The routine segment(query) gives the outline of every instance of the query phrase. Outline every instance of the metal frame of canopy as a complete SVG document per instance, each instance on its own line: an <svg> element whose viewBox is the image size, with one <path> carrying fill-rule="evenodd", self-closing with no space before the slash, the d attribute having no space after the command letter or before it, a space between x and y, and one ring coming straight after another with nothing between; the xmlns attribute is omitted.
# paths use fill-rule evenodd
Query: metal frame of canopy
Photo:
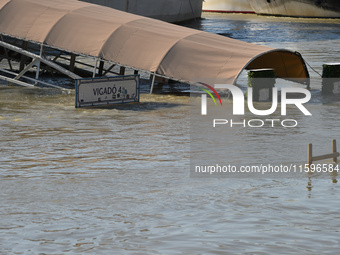
<svg viewBox="0 0 340 255"><path fill-rule="evenodd" d="M33 87L39 83L44 84L42 85L58 88L62 88L62 87L40 80L40 63L42 62L47 66L73 79L83 78L75 73L74 74L75 65L78 64L88 67L93 70L92 73L92 77L99 76L104 76L108 74L119 75L125 75L125 68L133 69L135 74L141 71L145 72L145 70L133 68L88 55L68 51L47 45L37 43L33 41L25 41L21 39L7 35L0 34L0 46L4 48L5 52L5 56L0 59L0 63L3 59L7 59L11 72L0 67L0 71L16 77L12 78L0 75L0 79L6 80L9 84L15 84L28 87ZM25 67L18 73L14 72L11 63L11 59L8 55L8 51L14 51L33 60L25 66L25 63L20 63ZM14 44L10 44L4 40L4 36L9 38L27 43L28 42L40 48L40 53L38 55ZM190 84L190 81L180 80L173 77L169 77L164 75L160 75L155 72L148 72L152 77L151 81L150 94L153 90L156 76L162 77L167 79L171 79ZM255 60L268 53L266 52L259 55L249 61L239 73L235 79L235 83L242 71L248 69L247 67ZM80 57L94 58L95 64L93 65L75 59L79 56ZM36 74L35 79L24 75L25 73L31 70L35 65L36 69ZM46 56L44 49L50 49L59 51L59 54ZM298 54L299 56L299 53L284 49L275 49L271 52L284 52ZM67 64L60 65L55 61L61 59L69 63L68 69L65 68ZM19 80L21 77L34 82L34 85ZM120 68L119 72L111 71L115 66L119 66ZM109 63L109 67L104 68L105 63ZM306 84L309 88L308 78ZM306 70L307 70L305 63L303 63ZM307 72L307 78L310 76ZM69 54L69 58L65 56ZM22 62L22 58L18 61ZM48 58L54 58L51 60Z"/></svg>
<svg viewBox="0 0 340 255"><path fill-rule="evenodd" d="M292 51L277 49L256 45L209 33L178 26L164 22L126 13L113 9L77 1L65 0L56 0L52 2L47 0L0 0L0 34L15 39L34 44L36 48L34 55L23 47L15 45L17 51L25 56L31 56L32 60L25 71L29 70L34 66L39 66L41 62L71 77L76 63L76 56L83 56L90 57L95 59L92 72L102 74L104 67L104 63L110 63L110 67L105 72L114 65L120 66L122 72L124 67L153 74L151 88L151 93L157 76L192 84L207 78L214 80L223 80L229 84L233 84L241 72L246 68L254 69L265 68L275 68L276 75L281 78L308 78L308 71L301 56ZM43 57L45 48L52 48L68 54L68 65L56 64L55 60L66 56L58 55L52 60ZM11 47L3 42L2 46L8 51ZM35 77L40 78L38 69ZM24 71L22 67L20 71Z"/></svg>
<svg viewBox="0 0 340 255"><path fill-rule="evenodd" d="M2 60L8 60L8 65L11 71L1 68L0 71L14 77L12 78L2 75L0 75L0 79L6 81L9 85L14 84L26 87L34 87L39 83L45 86L62 89L65 89L60 86L46 82L40 79L40 71L43 69L39 63L43 63L50 68L74 80L84 78L74 72L77 63L92 69L91 77L100 77L108 74L117 75L125 75L125 67L133 70L135 75L139 72L146 72L145 70L133 68L96 57L79 53L67 51L59 48L37 43L33 41L25 40L5 34L0 33L0 45L5 51L4 56L0 60L0 64ZM28 49L8 42L4 38L4 37L17 41L25 43L30 43L41 49L39 55ZM13 59L8 54L11 50L20 54L20 59L13 60L21 63L19 64L24 68L16 72L12 67L12 63ZM168 79L173 79L173 78L157 74L154 72L148 72L151 77L152 74L150 93L150 95L153 91L156 76ZM77 60L76 57L93 58L95 63L94 65ZM44 49L56 50L59 54L50 54L46 56ZM66 64L61 65L56 62L59 59L69 62L68 69L65 68ZM35 71L35 78L24 75L30 71ZM22 56L33 59L30 63L25 64ZM115 67L121 68L118 73L111 70ZM21 77L32 82L31 84L26 81L20 81ZM107 68L103 68L105 63L109 65ZM85 69L82 71L90 73L90 71ZM177 80L180 82L188 82L183 80ZM68 59L67 55L71 56Z"/></svg>

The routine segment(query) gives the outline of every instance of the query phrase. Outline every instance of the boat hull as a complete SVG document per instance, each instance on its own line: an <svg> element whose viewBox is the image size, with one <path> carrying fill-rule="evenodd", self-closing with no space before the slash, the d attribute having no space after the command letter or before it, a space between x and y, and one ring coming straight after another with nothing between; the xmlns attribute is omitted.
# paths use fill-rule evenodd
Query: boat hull
<svg viewBox="0 0 340 255"><path fill-rule="evenodd" d="M340 18L340 1L338 0L281 0L248 0L251 6L257 14L281 16L300 17L325 18Z"/></svg>
<svg viewBox="0 0 340 255"><path fill-rule="evenodd" d="M109 7L120 10L139 15L153 18L169 22L175 23L201 17L202 9L202 0L79 0L82 1L92 3Z"/></svg>
<svg viewBox="0 0 340 255"><path fill-rule="evenodd" d="M247 0L205 0L203 3L203 11L210 12L235 13L254 13L254 11L249 4Z"/></svg>

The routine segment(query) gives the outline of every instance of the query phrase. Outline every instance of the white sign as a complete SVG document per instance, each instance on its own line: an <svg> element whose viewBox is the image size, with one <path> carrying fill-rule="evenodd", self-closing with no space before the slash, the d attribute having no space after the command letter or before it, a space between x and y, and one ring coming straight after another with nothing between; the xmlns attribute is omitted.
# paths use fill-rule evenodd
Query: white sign
<svg viewBox="0 0 340 255"><path fill-rule="evenodd" d="M75 106L76 108L90 106L96 106L114 104L128 103L135 102L139 102L139 75L131 75L129 76L103 77L99 78L81 79L76 80L76 87Z"/></svg>

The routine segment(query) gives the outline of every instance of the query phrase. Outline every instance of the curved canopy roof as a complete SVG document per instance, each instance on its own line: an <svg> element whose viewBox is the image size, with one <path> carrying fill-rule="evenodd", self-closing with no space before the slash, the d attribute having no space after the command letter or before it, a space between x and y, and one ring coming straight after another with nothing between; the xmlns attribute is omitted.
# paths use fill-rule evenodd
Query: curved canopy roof
<svg viewBox="0 0 340 255"><path fill-rule="evenodd" d="M283 78L308 78L308 73L303 60L299 54L285 50L277 50L267 47L256 45L201 31L187 28L148 18L127 13L110 8L73 0L0 0L0 33L22 39L44 44L68 51L96 57L125 66L157 73L157 74L177 80L193 82L208 78L233 83L243 69L274 68L277 76Z"/></svg>

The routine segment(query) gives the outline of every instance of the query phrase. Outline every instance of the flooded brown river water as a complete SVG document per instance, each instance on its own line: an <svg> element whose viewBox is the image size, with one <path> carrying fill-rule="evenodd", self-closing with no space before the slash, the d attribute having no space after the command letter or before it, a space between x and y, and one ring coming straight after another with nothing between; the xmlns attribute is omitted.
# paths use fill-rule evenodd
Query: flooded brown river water
<svg viewBox="0 0 340 255"><path fill-rule="evenodd" d="M318 175L309 178L190 178L190 97L156 94L142 94L140 104L118 106L111 109L74 109L74 90L61 91L54 89L34 89L0 86L0 254L338 254L340 246L340 187L336 176ZM258 17L254 15L230 15L204 14L204 19L197 24L189 24L203 30L262 45L299 51L310 65L318 72L322 71L321 65L326 62L339 62L340 50L340 21ZM323 137L320 152L329 150L329 138L340 140L340 101L325 102L317 91L319 87L315 81L311 110L333 123L331 127L314 131L311 127L302 127L299 132L309 134L312 140L316 137ZM284 138L284 133L279 135L274 132L269 134L275 143L280 143ZM239 139L249 139L263 143L262 138L255 133ZM311 77L318 82L319 76L310 69ZM242 161L242 156L235 153L232 159ZM285 141L282 150L289 150L289 142ZM247 148L253 152L258 148Z"/></svg>

